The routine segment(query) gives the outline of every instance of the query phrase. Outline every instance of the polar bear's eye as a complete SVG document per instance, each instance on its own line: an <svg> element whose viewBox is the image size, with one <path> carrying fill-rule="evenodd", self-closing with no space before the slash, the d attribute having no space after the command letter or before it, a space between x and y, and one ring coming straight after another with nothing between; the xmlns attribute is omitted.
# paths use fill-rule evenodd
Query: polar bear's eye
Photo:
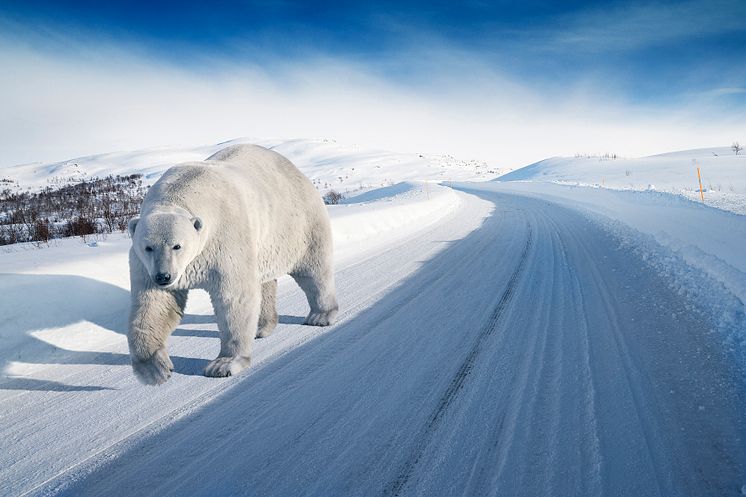
<svg viewBox="0 0 746 497"><path fill-rule="evenodd" d="M180 244L176 244L173 248L175 250L180 250L182 248Z"/></svg>
<svg viewBox="0 0 746 497"><path fill-rule="evenodd" d="M149 246L147 246L146 248L145 246L145 251L148 252L152 252L153 250L153 248Z"/></svg>

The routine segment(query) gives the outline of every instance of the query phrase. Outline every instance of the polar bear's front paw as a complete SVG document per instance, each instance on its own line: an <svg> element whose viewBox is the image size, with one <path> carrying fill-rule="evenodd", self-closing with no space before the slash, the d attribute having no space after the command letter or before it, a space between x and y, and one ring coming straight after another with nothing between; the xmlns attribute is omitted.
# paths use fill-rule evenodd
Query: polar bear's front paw
<svg viewBox="0 0 746 497"><path fill-rule="evenodd" d="M209 377L225 377L235 375L250 365L250 357L237 356L235 357L219 357L209 363L205 369L204 374Z"/></svg>
<svg viewBox="0 0 746 497"><path fill-rule="evenodd" d="M304 321L304 325L321 326L329 326L335 322L338 311L337 309L332 309L328 311L311 311Z"/></svg>
<svg viewBox="0 0 746 497"><path fill-rule="evenodd" d="M159 385L164 383L171 377L171 373L174 369L173 364L164 348L157 350L150 358L142 360L132 357L132 363L133 371L138 379L143 383L147 385Z"/></svg>

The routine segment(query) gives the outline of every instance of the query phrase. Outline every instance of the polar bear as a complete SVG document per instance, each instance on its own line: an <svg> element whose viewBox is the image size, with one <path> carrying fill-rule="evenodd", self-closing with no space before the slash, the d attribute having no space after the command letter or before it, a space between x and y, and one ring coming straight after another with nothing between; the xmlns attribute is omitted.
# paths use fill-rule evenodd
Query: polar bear
<svg viewBox="0 0 746 497"><path fill-rule="evenodd" d="M202 162L185 163L169 168L150 189L143 202L140 217L129 222L132 245L130 251L131 305L128 336L132 365L136 376L145 384L161 384L170 378L173 365L166 351L166 341L182 318L189 289L202 288L209 293L215 312L221 343L220 353L205 369L205 376L220 377L234 375L249 365L254 337L267 337L279 321L275 306L278 277L289 273L306 294L310 308L304 324L322 326L333 324L338 310L334 282L331 227L327 212L320 195L310 181L288 160L276 152L255 145L235 145L221 150Z"/></svg>

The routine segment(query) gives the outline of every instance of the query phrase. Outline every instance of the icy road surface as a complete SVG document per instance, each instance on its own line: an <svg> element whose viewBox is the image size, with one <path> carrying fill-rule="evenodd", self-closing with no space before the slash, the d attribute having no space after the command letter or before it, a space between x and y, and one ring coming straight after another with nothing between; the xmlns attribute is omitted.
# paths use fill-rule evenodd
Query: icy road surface
<svg viewBox="0 0 746 497"><path fill-rule="evenodd" d="M437 223L380 252L351 259L337 268L342 320L331 329L299 326L306 309L300 292L288 281L281 285L278 307L282 321L273 335L256 343L256 364L243 375L226 379L204 379L198 374L219 347L208 302L198 298L170 343L177 374L163 387L148 388L134 383L125 351L83 355L77 364L65 364L53 383L2 391L0 475L4 495L58 495L443 496L526 495L640 496L737 495L746 480L745 406L739 377L708 323L659 276L592 221L575 211L544 200L501 192L498 185L465 186L460 208ZM97 323L118 322L106 309Z"/></svg>

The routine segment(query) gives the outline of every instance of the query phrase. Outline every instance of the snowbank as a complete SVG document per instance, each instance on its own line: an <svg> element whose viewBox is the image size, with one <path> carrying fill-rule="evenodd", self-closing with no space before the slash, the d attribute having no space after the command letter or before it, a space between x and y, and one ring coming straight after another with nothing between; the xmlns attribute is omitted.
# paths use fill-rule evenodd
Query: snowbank
<svg viewBox="0 0 746 497"><path fill-rule="evenodd" d="M406 182L384 189L384 193L393 193L393 195L381 197L377 189L361 195L363 202L353 203L349 200L347 204L332 206L329 209L332 222L336 251L342 255L352 252L356 253L389 244L396 238L409 235L436 222L459 207L460 199L453 190L440 185L423 182L418 183Z"/></svg>

